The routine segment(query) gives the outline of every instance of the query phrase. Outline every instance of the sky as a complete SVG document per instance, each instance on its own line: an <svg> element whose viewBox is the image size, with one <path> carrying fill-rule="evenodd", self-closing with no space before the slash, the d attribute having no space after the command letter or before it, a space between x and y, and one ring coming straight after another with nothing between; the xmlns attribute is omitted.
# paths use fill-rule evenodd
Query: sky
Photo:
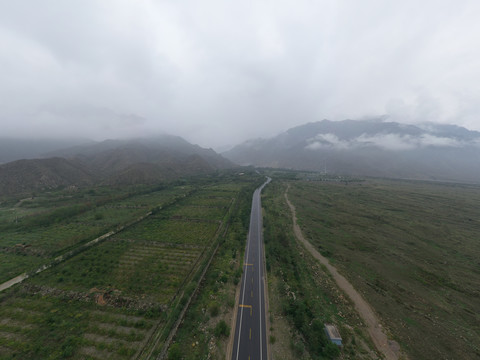
<svg viewBox="0 0 480 360"><path fill-rule="evenodd" d="M480 131L480 0L297 0L293 1L271 0L177 0L173 1L125 0L0 0L0 136L43 137L84 137L100 140L108 138L135 137L165 133L179 135L194 143L218 149L252 138L272 136L291 127L313 121L357 119L387 115L389 120L407 123L434 122L455 124Z"/></svg>

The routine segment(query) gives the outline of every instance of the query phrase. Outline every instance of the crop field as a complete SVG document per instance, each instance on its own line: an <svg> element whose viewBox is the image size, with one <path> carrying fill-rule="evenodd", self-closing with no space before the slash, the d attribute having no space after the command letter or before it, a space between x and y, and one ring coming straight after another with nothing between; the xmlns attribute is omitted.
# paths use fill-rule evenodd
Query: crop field
<svg viewBox="0 0 480 360"><path fill-rule="evenodd" d="M31 283L68 291L71 290L87 292L102 291L112 291L131 300L140 293L144 302L167 304L191 270L203 251L203 246L191 246L191 244L168 244L151 241L113 238L57 266L55 271L46 271L32 279ZM158 285L152 288L151 284Z"/></svg>
<svg viewBox="0 0 480 360"><path fill-rule="evenodd" d="M184 218L200 220L221 220L226 215L227 211L237 195L238 194L231 190L220 190L216 188L208 188L197 192L193 195L179 201L178 204L169 208L168 214L175 218Z"/></svg>
<svg viewBox="0 0 480 360"><path fill-rule="evenodd" d="M95 238L137 218L147 213L150 209L170 203L175 199L188 193L189 187L182 186L128 197L124 199L108 201L103 196L100 204L96 206L90 202L96 197L92 195L86 197L87 203L82 202L65 207L65 202L72 202L72 197L65 197L64 193L57 194L56 198L51 195L44 198L40 196L23 203L18 208L10 203L4 203L0 210L7 214L15 212L19 215L16 223L14 218L4 216L0 218L0 266L0 282L7 280L23 272L33 270L53 257L81 243ZM27 216L25 211L21 217L17 209L23 208L25 204L29 204L29 208L39 210ZM104 194L99 190L95 190L94 194ZM80 197L79 201L85 201L84 197ZM127 196L120 193L119 197ZM50 205L49 209L43 207Z"/></svg>
<svg viewBox="0 0 480 360"><path fill-rule="evenodd" d="M225 217L243 185L237 184L235 193L231 184L228 190L219 190L214 187L199 187L194 191L184 186L112 201L78 213L67 219L31 230L35 235L47 230L51 237L43 236L43 242L25 248L43 249L43 254L29 256L44 260L60 246L67 250L70 243L62 243L60 234L69 235L70 240L76 236L75 226L89 234L110 229L129 222L152 209L153 214L93 246L5 291L0 292L0 358L11 359L15 358L28 359L46 358L51 359L136 359L144 348L152 349L157 355L163 343L156 343L154 335L167 333L184 303L184 294L191 294L193 283L216 245ZM84 242L79 229L77 243ZM3 251L0 255L23 256ZM16 268L23 266L17 262Z"/></svg>
<svg viewBox="0 0 480 360"><path fill-rule="evenodd" d="M478 359L480 355L480 241L480 187L471 185L400 181L369 180L361 183L344 184L319 182L290 182L289 198L297 208L298 220L304 234L352 283L372 306L383 321L383 325L412 359Z"/></svg>
<svg viewBox="0 0 480 360"><path fill-rule="evenodd" d="M74 301L71 294L53 295L46 292L42 294L33 294L22 289L13 296L3 299L0 309L0 358L5 359L14 358L61 359L65 358L82 359L129 359L135 354L139 346L153 326L158 315L152 312L133 310L120 310L110 307L101 307L93 303Z"/></svg>
<svg viewBox="0 0 480 360"><path fill-rule="evenodd" d="M187 204L199 206L209 206L214 207L227 208L231 204L233 196L231 192L215 192L199 192L194 194L188 199Z"/></svg>
<svg viewBox="0 0 480 360"><path fill-rule="evenodd" d="M235 307L235 294L243 269L243 259L250 214L252 193L259 184L250 183L247 189L238 183L223 183L207 189L209 193L202 195L230 198L239 197L233 209L234 214L225 236L224 241L219 249L193 302L181 324L168 353L168 359L224 359L228 357L227 352L229 336L233 330L230 326L234 315ZM194 217L210 218L214 211L225 209L216 207L197 206L193 197L181 202L182 208L175 207L174 215L178 216L186 211L193 211ZM196 212L200 209L200 213Z"/></svg>
<svg viewBox="0 0 480 360"><path fill-rule="evenodd" d="M187 219L165 219L159 216L152 216L141 222L118 234L117 237L123 239L138 239L148 241L155 241L168 244L186 244L200 246L207 246L209 241L213 236L217 230L219 225L219 221L199 221Z"/></svg>
<svg viewBox="0 0 480 360"><path fill-rule="evenodd" d="M193 220L215 220L222 219L225 214L228 208L222 207L209 206L189 205L179 205L169 209L171 213L174 218L181 219L185 218Z"/></svg>

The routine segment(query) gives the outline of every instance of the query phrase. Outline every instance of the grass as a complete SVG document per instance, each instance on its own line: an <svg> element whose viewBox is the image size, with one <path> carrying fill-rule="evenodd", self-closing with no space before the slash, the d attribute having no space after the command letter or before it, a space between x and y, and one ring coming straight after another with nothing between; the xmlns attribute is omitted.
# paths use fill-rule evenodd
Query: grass
<svg viewBox="0 0 480 360"><path fill-rule="evenodd" d="M40 257L36 256L30 256L25 254L19 253L0 253L0 267L2 272L0 278L0 282L16 277L27 269L40 267L44 263L44 259Z"/></svg>
<svg viewBox="0 0 480 360"><path fill-rule="evenodd" d="M480 273L479 268L480 244L477 240L480 232L480 186L404 181L370 180L362 183L345 185L315 182L293 182L288 196L296 207L300 226L308 239L347 277L379 314L388 330L412 358L421 359L456 358L471 359L480 357L480 300Z"/></svg>
<svg viewBox="0 0 480 360"><path fill-rule="evenodd" d="M274 180L265 188L262 203L264 207L264 234L266 261L269 284L270 314L270 336L276 338L271 347L273 353L282 358L323 359L332 359L340 356L344 358L367 359L377 358L376 354L372 351L373 347L366 334L364 325L354 310L353 306L345 296L339 291L330 275L294 238L290 211L285 202L284 194L286 187L284 183ZM342 334L344 346L341 351L326 338L323 327L324 323L335 323Z"/></svg>

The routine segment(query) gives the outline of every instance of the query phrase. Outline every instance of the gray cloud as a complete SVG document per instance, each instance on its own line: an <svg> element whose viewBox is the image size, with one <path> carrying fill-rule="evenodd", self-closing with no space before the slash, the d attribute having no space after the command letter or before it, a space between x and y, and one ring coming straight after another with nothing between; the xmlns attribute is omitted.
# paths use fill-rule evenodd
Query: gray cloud
<svg viewBox="0 0 480 360"><path fill-rule="evenodd" d="M78 135L100 138L167 132L183 135L189 140L210 146L234 143L253 137L272 135L289 127L324 118L336 120L386 114L393 120L410 123L424 121L449 122L480 130L480 88L480 46L478 42L480 2L473 0L438 0L387 2L378 0L296 1L221 2L216 0L171 2L167 1L46 1L0 1L0 122L3 134L65 135L73 131Z"/></svg>

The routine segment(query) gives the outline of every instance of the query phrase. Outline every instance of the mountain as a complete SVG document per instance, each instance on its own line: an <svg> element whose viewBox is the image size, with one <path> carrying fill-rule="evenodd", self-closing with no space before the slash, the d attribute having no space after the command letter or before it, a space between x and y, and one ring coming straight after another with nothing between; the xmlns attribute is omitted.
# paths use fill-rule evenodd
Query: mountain
<svg viewBox="0 0 480 360"><path fill-rule="evenodd" d="M386 121L382 119L365 120L323 121L305 124L288 130L273 138L249 140L222 154L232 161L242 165L252 165L264 167L285 168L304 170L326 171L332 173L362 176L374 176L454 181L480 182L480 132L472 131L458 126L427 123L419 125L409 125Z"/></svg>
<svg viewBox="0 0 480 360"><path fill-rule="evenodd" d="M46 189L55 188L62 186L79 185L88 185L94 183L95 177L89 168L78 162L74 162L61 158L56 157L47 159L31 159L19 160L5 164L0 165L0 194L7 194L29 192Z"/></svg>
<svg viewBox="0 0 480 360"><path fill-rule="evenodd" d="M93 142L86 144L58 150L45 154L43 159L19 160L0 165L0 194L9 194L74 185L99 184L107 185L150 184L161 181L166 181L189 175L204 174L220 169L230 168L236 166L211 149L204 149L197 145L192 145L180 137L170 136L161 136L156 138L125 140L108 140L101 142Z"/></svg>
<svg viewBox="0 0 480 360"><path fill-rule="evenodd" d="M0 140L0 164L22 159L31 159L43 157L44 154L68 147L83 144L88 142L88 140L82 139L23 139L2 137Z"/></svg>
<svg viewBox="0 0 480 360"><path fill-rule="evenodd" d="M142 162L154 164L163 165L173 162L188 162L188 158L193 155L199 156L213 169L231 168L234 164L211 149L206 149L199 146L191 144L179 136L164 135L156 137L139 139L123 140L107 140L82 146L77 146L60 150L47 154L49 156L60 156L66 158L77 158L82 160L101 171L121 170L131 165Z"/></svg>

